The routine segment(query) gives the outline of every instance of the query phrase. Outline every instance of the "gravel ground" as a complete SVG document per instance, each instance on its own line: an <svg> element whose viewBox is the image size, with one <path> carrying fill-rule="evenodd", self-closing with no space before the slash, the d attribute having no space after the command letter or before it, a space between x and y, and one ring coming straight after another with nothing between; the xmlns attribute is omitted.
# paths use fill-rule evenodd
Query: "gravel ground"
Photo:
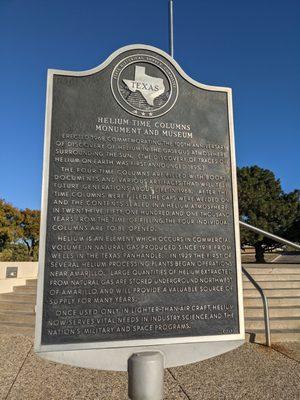
<svg viewBox="0 0 300 400"><path fill-rule="evenodd" d="M214 358L186 366L169 369L165 374L165 400L233 400L237 399L252 400L270 399L275 400L300 400L300 385L299 343L282 343L276 350L255 344L246 343L237 349ZM127 400L127 373L89 370L57 364L40 359L33 352L31 339L20 336L0 335L0 399L15 400L37 400L41 399L56 400Z"/></svg>

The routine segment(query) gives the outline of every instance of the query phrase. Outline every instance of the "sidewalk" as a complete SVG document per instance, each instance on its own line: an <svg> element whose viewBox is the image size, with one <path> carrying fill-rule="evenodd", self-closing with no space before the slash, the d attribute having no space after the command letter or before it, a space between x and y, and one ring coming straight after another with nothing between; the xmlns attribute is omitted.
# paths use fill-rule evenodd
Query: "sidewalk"
<svg viewBox="0 0 300 400"><path fill-rule="evenodd" d="M286 343L277 347L276 351L263 346L247 343L240 348L212 359L182 367L173 368L165 372L165 400L235 400L239 399L248 400L300 400L300 355L299 343ZM31 339L21 336L0 335L0 400L38 400L42 399L53 400L127 400L127 373L106 372L69 367L45 361L37 357L33 352Z"/></svg>

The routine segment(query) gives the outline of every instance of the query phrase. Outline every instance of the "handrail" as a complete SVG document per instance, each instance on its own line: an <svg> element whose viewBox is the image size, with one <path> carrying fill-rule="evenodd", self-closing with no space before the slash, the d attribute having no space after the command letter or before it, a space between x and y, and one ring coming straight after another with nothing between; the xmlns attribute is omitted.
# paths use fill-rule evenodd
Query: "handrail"
<svg viewBox="0 0 300 400"><path fill-rule="evenodd" d="M271 347L271 341L270 324L269 315L268 300L263 290L260 286L255 280L243 266L242 270L245 275L258 291L260 294L263 302L264 312L265 333L266 337L266 346Z"/></svg>
<svg viewBox="0 0 300 400"><path fill-rule="evenodd" d="M260 294L263 302L264 314L265 331L266 339L266 345L271 348L271 343L270 322L269 315L268 300L263 290L260 286L250 274L243 266L242 271L258 291ZM300 245L287 240L263 230L255 227L242 221L239 221L240 225L257 233L263 234L263 235L276 241L290 246L296 249L300 250Z"/></svg>
<svg viewBox="0 0 300 400"><path fill-rule="evenodd" d="M300 250L300 245L297 244L282 238L276 235L270 233L259 228L253 226L242 221L239 221L240 225L253 231L257 233L263 234L265 236L279 242L290 246L296 249Z"/></svg>

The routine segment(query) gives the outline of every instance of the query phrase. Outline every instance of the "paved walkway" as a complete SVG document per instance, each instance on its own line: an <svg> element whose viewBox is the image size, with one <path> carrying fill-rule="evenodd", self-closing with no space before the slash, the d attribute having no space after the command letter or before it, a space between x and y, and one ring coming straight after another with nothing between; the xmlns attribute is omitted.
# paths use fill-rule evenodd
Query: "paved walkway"
<svg viewBox="0 0 300 400"><path fill-rule="evenodd" d="M288 343L277 346L277 350L269 349L263 346L247 343L240 348L212 359L182 367L173 368L166 371L165 378L165 400L235 400L239 399L248 400L300 400L300 348L299 343ZM21 336L0 335L0 399L15 400L74 400L127 400L127 374L123 373L98 371L76 368L53 363L42 360L33 353L31 339Z"/></svg>

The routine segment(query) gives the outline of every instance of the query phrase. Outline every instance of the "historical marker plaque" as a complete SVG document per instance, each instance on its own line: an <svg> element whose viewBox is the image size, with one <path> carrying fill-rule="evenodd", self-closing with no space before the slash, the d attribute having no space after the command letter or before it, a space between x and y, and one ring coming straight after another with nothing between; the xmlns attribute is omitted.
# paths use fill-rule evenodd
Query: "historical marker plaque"
<svg viewBox="0 0 300 400"><path fill-rule="evenodd" d="M231 98L231 89L201 85L189 78L169 56L154 47L136 45L127 47L115 53L101 66L86 72L49 71L46 126L39 284L36 341L37 351L155 345L243 339L243 328L237 199L236 188Z"/></svg>

